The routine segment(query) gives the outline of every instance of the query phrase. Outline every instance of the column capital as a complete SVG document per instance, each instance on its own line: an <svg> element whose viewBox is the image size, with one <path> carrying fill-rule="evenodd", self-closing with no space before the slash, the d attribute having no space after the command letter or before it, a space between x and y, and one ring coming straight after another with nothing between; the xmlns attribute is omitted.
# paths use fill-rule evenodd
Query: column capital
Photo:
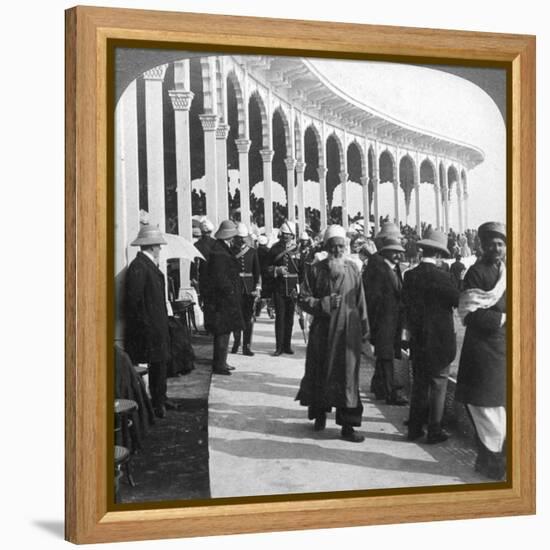
<svg viewBox="0 0 550 550"><path fill-rule="evenodd" d="M362 186L364 186L368 185L369 178L367 177L369 176L361 176L360 178L360 182Z"/></svg>
<svg viewBox="0 0 550 550"><path fill-rule="evenodd" d="M144 80L155 81L163 81L167 70L168 64L163 64L165 65L160 65L149 70L143 73Z"/></svg>
<svg viewBox="0 0 550 550"><path fill-rule="evenodd" d="M171 99L173 108L176 111L189 111L194 94L194 93L190 91L178 90L171 90L168 92Z"/></svg>
<svg viewBox="0 0 550 550"><path fill-rule="evenodd" d="M285 163L287 170L292 171L295 169L296 165L296 161L295 159L291 157L287 157L286 159L285 157Z"/></svg>
<svg viewBox="0 0 550 550"><path fill-rule="evenodd" d="M219 123L216 129L216 138L219 140L226 140L229 134L230 128L230 126L226 124L222 123Z"/></svg>
<svg viewBox="0 0 550 550"><path fill-rule="evenodd" d="M395 190L398 190L399 185L399 181L396 179L395 178L392 182L393 186Z"/></svg>
<svg viewBox="0 0 550 550"><path fill-rule="evenodd" d="M302 174L305 172L306 163L301 161L297 161L295 167L297 173Z"/></svg>
<svg viewBox="0 0 550 550"><path fill-rule="evenodd" d="M213 132L216 130L218 121L218 116L214 114L201 114L199 116L202 126L204 132Z"/></svg>
<svg viewBox="0 0 550 550"><path fill-rule="evenodd" d="M344 183L348 181L348 173L343 171L339 173L340 181L342 183Z"/></svg>
<svg viewBox="0 0 550 550"><path fill-rule="evenodd" d="M463 194L462 186L459 184L457 184L457 187L456 192L459 199L462 198Z"/></svg>
<svg viewBox="0 0 550 550"><path fill-rule="evenodd" d="M264 163L268 163L272 161L274 153L274 151L270 149L263 149L259 151L262 157L262 159Z"/></svg>
<svg viewBox="0 0 550 550"><path fill-rule="evenodd" d="M235 140L235 143L239 154L247 154L249 151L251 143L251 140L244 138L240 138Z"/></svg>
<svg viewBox="0 0 550 550"><path fill-rule="evenodd" d="M432 185L434 186L434 190L437 194L438 193L441 191L441 187L438 182L436 182Z"/></svg>
<svg viewBox="0 0 550 550"><path fill-rule="evenodd" d="M318 166L317 170L318 176L320 180L324 180L326 177L326 176L328 170L324 167L326 166L320 165L322 166Z"/></svg>

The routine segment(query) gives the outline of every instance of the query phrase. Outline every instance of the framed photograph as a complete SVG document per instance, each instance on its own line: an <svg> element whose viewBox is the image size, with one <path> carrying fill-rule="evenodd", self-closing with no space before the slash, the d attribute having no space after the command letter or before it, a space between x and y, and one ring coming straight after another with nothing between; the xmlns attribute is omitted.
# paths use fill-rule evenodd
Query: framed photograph
<svg viewBox="0 0 550 550"><path fill-rule="evenodd" d="M535 513L535 40L533 36L85 7L66 11L66 539L77 544L527 514Z"/></svg>

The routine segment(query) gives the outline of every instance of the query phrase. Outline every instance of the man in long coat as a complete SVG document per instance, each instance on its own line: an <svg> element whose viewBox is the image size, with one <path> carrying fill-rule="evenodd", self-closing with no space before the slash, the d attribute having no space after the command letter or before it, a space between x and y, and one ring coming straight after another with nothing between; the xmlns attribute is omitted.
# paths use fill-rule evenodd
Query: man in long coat
<svg viewBox="0 0 550 550"><path fill-rule="evenodd" d="M330 226L324 234L329 256L316 264L310 288L303 290L300 300L303 309L313 316L308 341L305 370L296 399L303 405L308 407L308 419L315 420L314 430L325 429L327 412L336 406L336 424L342 426L341 435L344 440L360 443L365 438L354 431L354 426L360 426L363 408L359 394L359 370L361 358L362 342L367 335L368 324L361 275L355 264L344 257L345 245L345 230L340 226Z"/></svg>
<svg viewBox="0 0 550 550"><path fill-rule="evenodd" d="M165 278L158 266L161 245L167 244L157 226L143 224L136 239L130 245L140 247L140 251L127 269L125 280L125 349L134 363L149 363L149 388L155 415L161 418L165 417L167 408L176 408L176 405L167 399L166 392L167 363L170 358L170 341L165 289Z"/></svg>
<svg viewBox="0 0 550 550"><path fill-rule="evenodd" d="M231 242L238 232L235 223L230 220L223 220L215 234L216 242L211 249L207 267L208 271L208 286L205 313L205 328L214 335L213 354L213 374L230 375L230 369L227 364L228 345L231 332L242 330L244 326L241 308L240 264L231 251Z"/></svg>
<svg viewBox="0 0 550 550"><path fill-rule="evenodd" d="M377 399L385 399L387 404L403 406L409 403L402 391L402 387L394 377L394 359L401 359L401 340L403 324L403 316L401 300L402 277L399 265L400 257L404 250L398 237L387 229L386 224L381 232L383 236L377 236L374 241L379 249L378 253L371 256L368 261L364 275L364 280L371 336L371 342L374 346L376 359L375 372L371 384L371 388Z"/></svg>
<svg viewBox="0 0 550 550"><path fill-rule="evenodd" d="M418 245L422 250L422 258L418 266L411 270L405 272L402 296L405 312L406 327L410 335L410 346L413 369L413 384L408 425L408 439L412 441L424 436L423 423L428 420L427 443L439 443L448 439L448 434L441 427L450 365L456 354L456 337L454 329L453 308L458 306L459 291L451 279L450 275L437 267L437 260L448 255L446 234L436 230L430 230L424 239L419 241Z"/></svg>
<svg viewBox="0 0 550 550"><path fill-rule="evenodd" d="M195 242L195 246L203 256L205 260L197 258L191 265L191 279L198 292L200 305L204 310L205 306L205 299L207 294L208 274L208 262L211 250L217 240L212 237L214 227L211 221L204 219L200 224L201 237Z"/></svg>
<svg viewBox="0 0 550 550"><path fill-rule="evenodd" d="M474 424L478 438L478 455L476 463L476 470L493 479L503 479L506 475L506 455L505 451L506 431L506 237L506 228L502 223L488 222L481 225L478 230L483 256L478 262L470 267L464 279L464 289L459 301L459 314L466 327L465 336L460 359L457 381L456 399L465 404Z"/></svg>

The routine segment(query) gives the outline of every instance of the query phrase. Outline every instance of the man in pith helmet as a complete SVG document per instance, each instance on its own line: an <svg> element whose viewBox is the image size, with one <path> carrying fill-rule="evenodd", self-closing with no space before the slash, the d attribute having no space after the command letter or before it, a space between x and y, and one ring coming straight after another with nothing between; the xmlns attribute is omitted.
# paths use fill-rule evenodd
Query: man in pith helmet
<svg viewBox="0 0 550 550"><path fill-rule="evenodd" d="M298 289L299 263L298 252L294 242L295 234L294 226L287 221L280 227L280 240L271 247L268 257L268 271L274 282L273 296L275 311L275 325L276 347L274 355L277 356L283 353L294 354L291 343L295 309L294 296Z"/></svg>
<svg viewBox="0 0 550 550"><path fill-rule="evenodd" d="M405 325L409 336L411 356L413 368L413 383L408 424L408 440L413 441L424 435L424 425L427 421L427 443L439 443L447 440L448 434L441 428L450 365L456 354L456 337L453 318L453 308L458 306L459 291L448 273L443 271L437 267L437 261L450 256L447 246L447 236L442 232L431 229L418 243L422 256L419 265L405 273L402 294L405 313Z"/></svg>
<svg viewBox="0 0 550 550"><path fill-rule="evenodd" d="M401 359L402 308L401 303L402 276L400 269L400 260L404 251L400 238L390 235L375 238L379 248L378 253L370 258L366 268L365 288L371 335L371 339L376 357L375 373L370 387L377 399L385 399L387 404L396 405L405 405L409 402L404 395L402 389L394 375L394 359Z"/></svg>
<svg viewBox="0 0 550 550"><path fill-rule="evenodd" d="M249 245L249 230L243 222L237 224L237 234L234 239L233 244L233 251L239 263L241 288L241 308L244 324L242 354L248 356L255 355L251 349L251 344L253 328L254 310L254 302L259 298L261 289L260 270L260 265L257 252L255 248ZM234 339L231 353L237 353L241 343L241 331L236 331L232 333Z"/></svg>
<svg viewBox="0 0 550 550"><path fill-rule="evenodd" d="M167 399L167 364L170 357L170 341L165 289L165 278L158 266L161 247L167 243L158 227L150 224L142 224L137 237L130 245L139 246L140 250L127 269L125 279L125 349L134 363L149 363L149 387L153 408L156 416L163 419L166 415L166 409L173 409L177 408L173 402Z"/></svg>
<svg viewBox="0 0 550 550"><path fill-rule="evenodd" d="M223 220L215 234L216 241L211 250L207 266L208 270L208 281L205 314L205 328L214 335L213 364L213 374L230 375L230 369L227 364L227 358L230 333L236 331L241 331L244 326L241 308L241 297L240 266L231 249L232 243L237 234L237 228L234 222L230 220Z"/></svg>

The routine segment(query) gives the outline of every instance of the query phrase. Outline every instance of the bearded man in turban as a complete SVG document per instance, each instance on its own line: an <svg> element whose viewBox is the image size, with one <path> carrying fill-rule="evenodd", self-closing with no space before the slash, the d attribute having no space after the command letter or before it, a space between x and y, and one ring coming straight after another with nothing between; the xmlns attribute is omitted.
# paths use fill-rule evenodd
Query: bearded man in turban
<svg viewBox="0 0 550 550"><path fill-rule="evenodd" d="M360 442L364 440L363 436L354 431L354 427L361 425L363 407L359 395L359 370L361 358L362 344L366 339L368 330L367 316L361 274L355 263L345 257L346 235L343 227L334 225L327 228L324 241L329 256L316 264L312 274L310 286L304 285L300 299L303 310L313 315L307 349L305 371L297 397L301 405L308 406L308 418L315 421L314 428L318 432L326 427L326 416L332 407L336 407L336 424L341 425L341 438L351 442Z"/></svg>

